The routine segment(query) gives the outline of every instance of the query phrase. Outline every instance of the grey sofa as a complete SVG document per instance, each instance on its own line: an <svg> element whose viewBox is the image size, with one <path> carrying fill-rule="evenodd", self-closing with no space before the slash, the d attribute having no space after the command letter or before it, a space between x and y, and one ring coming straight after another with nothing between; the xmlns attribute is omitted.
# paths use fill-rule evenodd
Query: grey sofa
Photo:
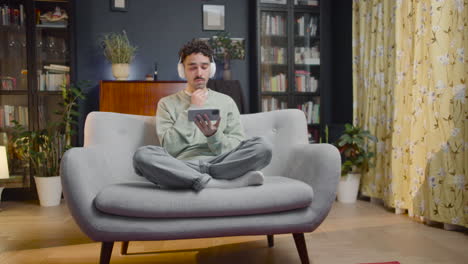
<svg viewBox="0 0 468 264"><path fill-rule="evenodd" d="M62 159L61 172L64 195L72 215L83 232L93 240L102 242L100 263L109 263L114 241L124 241L122 252L125 254L128 241L147 241L251 235L267 235L269 247L273 246L273 234L292 233L302 263L309 263L303 232L310 232L316 229L327 215L335 198L340 172L340 157L336 148L328 144L308 144L305 115L300 110L281 110L240 116L247 136L265 136L274 143L272 161L263 171L266 177L264 185L232 189L221 189L207 188L197 193L191 190L170 190L160 188L135 174L132 165L132 155L139 146L158 143L155 131L155 118L151 117L103 112L92 112L87 117L85 125L85 146L68 150Z"/></svg>

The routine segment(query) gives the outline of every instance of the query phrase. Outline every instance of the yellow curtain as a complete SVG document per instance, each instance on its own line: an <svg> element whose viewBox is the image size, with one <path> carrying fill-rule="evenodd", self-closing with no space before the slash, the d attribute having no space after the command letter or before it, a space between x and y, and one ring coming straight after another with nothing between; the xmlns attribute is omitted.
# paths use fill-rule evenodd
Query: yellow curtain
<svg viewBox="0 0 468 264"><path fill-rule="evenodd" d="M431 220L468 227L468 156L466 152L468 145L468 113L466 89L468 78L468 61L464 51L468 49L468 0L399 0L395 1L377 0L356 0L353 4L353 51L354 123L370 130L380 141L370 148L376 152L375 167L363 176L361 190L363 194L371 197L382 198L387 205L396 208L407 209L410 215L422 216Z"/></svg>

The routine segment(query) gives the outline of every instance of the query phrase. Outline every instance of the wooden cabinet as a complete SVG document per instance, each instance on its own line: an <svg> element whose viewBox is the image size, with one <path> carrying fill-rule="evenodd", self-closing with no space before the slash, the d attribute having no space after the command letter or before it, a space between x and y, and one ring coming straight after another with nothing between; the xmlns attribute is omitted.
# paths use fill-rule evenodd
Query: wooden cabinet
<svg viewBox="0 0 468 264"><path fill-rule="evenodd" d="M187 85L185 81L101 81L100 86L100 103L99 110L102 111L141 115L153 116L156 112L157 104L161 98L178 92L184 89ZM239 80L209 80L206 86L213 90L230 96L236 103L241 113L245 113L242 91Z"/></svg>
<svg viewBox="0 0 468 264"><path fill-rule="evenodd" d="M180 81L101 81L100 86L100 103L99 107L100 111L123 113L130 114L152 116L156 113L157 102L163 97L177 92L184 89L186 86L186 82Z"/></svg>

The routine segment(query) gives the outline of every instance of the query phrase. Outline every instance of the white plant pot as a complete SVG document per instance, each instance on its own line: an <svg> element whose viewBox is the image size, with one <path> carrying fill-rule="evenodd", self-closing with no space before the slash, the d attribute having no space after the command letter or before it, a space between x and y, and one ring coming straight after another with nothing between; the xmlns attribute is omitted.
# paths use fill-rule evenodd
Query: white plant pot
<svg viewBox="0 0 468 264"><path fill-rule="evenodd" d="M346 175L341 177L338 186L338 190L337 197L339 202L344 203L355 203L357 199L358 189L359 191L360 180L361 174L359 173L350 173Z"/></svg>
<svg viewBox="0 0 468 264"><path fill-rule="evenodd" d="M38 194L40 202L40 205L44 207L55 206L59 205L61 200L62 188L60 176L44 177L38 177L34 176Z"/></svg>
<svg viewBox="0 0 468 264"><path fill-rule="evenodd" d="M127 80L129 75L129 64L112 64L112 71L113 75L116 79L117 80Z"/></svg>

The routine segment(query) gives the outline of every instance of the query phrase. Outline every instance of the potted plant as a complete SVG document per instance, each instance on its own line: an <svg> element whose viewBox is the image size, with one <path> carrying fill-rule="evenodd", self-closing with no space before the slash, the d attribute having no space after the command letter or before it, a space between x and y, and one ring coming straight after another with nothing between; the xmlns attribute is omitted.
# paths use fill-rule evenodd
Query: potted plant
<svg viewBox="0 0 468 264"><path fill-rule="evenodd" d="M230 65L230 61L234 59L244 59L245 55L244 41L230 38L229 32L219 32L208 40L209 45L213 48L215 58L219 61L223 61L224 65L223 78L225 80L232 80L232 75Z"/></svg>
<svg viewBox="0 0 468 264"><path fill-rule="evenodd" d="M105 58L112 64L112 72L114 76L117 80L127 80L129 73L129 65L133 59L136 51L138 47L131 45L129 40L125 31L122 31L122 33L109 33L104 35L101 41L101 44Z"/></svg>
<svg viewBox="0 0 468 264"><path fill-rule="evenodd" d="M356 126L350 124L346 124L344 133L341 135L336 144L342 156L342 168L341 172L342 176L338 186L338 196L337 194L338 201L345 203L353 203L356 201L362 172L367 172L371 166L371 160L374 156L374 153L368 151L367 139L376 143L377 138L368 131Z"/></svg>
<svg viewBox="0 0 468 264"><path fill-rule="evenodd" d="M71 136L76 133L72 128L72 124L76 124L75 118L80 114L76 110L78 99L84 99L84 95L77 87L62 85L61 89L62 93L62 100L59 104L61 109L54 113L59 116L59 122L47 122L46 127L39 130L28 130L14 119L13 144L17 156L27 164L31 164L41 206L54 206L60 203L62 188L60 180L60 164L62 156L67 149L71 148Z"/></svg>

